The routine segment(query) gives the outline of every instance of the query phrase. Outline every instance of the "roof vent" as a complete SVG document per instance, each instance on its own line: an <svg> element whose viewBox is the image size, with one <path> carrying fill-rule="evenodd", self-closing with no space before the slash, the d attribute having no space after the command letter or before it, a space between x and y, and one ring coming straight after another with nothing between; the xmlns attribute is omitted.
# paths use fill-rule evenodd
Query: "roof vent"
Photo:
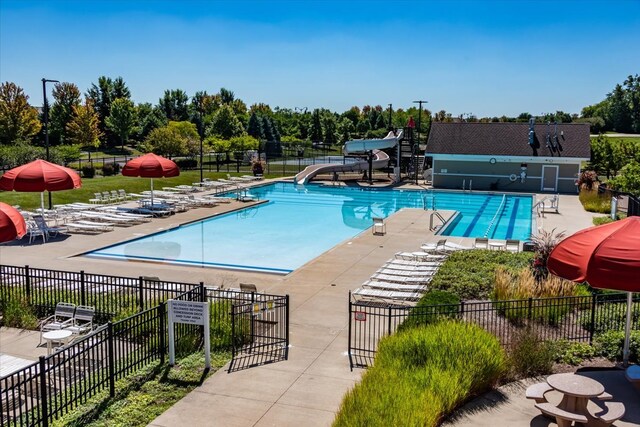
<svg viewBox="0 0 640 427"><path fill-rule="evenodd" d="M535 124L535 117L534 119L533 117L529 119L529 126L528 141L529 145L533 147L535 143L535 132L534 128Z"/></svg>

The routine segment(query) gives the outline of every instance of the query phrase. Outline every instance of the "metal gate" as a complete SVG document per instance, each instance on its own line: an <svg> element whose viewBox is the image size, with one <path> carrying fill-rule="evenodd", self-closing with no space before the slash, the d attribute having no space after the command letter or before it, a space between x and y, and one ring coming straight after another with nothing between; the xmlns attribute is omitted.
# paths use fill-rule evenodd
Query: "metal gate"
<svg viewBox="0 0 640 427"><path fill-rule="evenodd" d="M288 359L289 334L289 296L265 295L252 293L251 301L244 302L234 301L231 312L232 316L232 360L229 367L229 372L232 372Z"/></svg>

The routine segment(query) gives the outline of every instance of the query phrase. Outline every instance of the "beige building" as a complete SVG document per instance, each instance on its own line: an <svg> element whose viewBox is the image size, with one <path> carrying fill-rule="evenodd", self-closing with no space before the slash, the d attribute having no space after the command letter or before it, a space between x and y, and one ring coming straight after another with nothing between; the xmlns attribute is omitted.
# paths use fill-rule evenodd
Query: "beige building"
<svg viewBox="0 0 640 427"><path fill-rule="evenodd" d="M432 125L426 149L426 155L432 166L432 179L434 188L466 189L508 191L544 192L563 193L577 193L576 181L581 171L581 163L590 159L589 124L545 124L525 123L443 123L437 122Z"/></svg>

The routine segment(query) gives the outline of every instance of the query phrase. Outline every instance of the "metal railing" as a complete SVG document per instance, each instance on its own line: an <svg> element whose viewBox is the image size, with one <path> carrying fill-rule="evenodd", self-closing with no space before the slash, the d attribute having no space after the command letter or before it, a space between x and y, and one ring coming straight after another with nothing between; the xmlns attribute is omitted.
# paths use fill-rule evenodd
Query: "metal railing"
<svg viewBox="0 0 640 427"><path fill-rule="evenodd" d="M236 370L287 359L289 339L289 296L205 287L204 283L193 284L163 281L147 277L134 278L0 265L0 300L19 298L36 308L43 315L51 312L59 301L96 306L96 323L109 322L85 336L20 370L0 379L0 426L46 425L101 391L109 389L109 395L114 397L116 381L156 361L163 365L168 347L166 299L210 302L211 342L212 350L232 350L233 356L229 371ZM190 353L202 345L203 326L178 324L174 328L177 354ZM237 320L236 313L244 318L248 328L234 329L233 324ZM140 311L112 324L110 320L131 310Z"/></svg>
<svg viewBox="0 0 640 427"><path fill-rule="evenodd" d="M590 296L546 298L538 299L532 298L520 300L463 302L452 305L438 305L410 307L358 301L349 300L349 323L348 350L351 368L371 366L380 340L384 337L393 334L404 324L427 323L443 316L473 322L497 336L505 346L510 345L516 335L525 327L530 327L541 340L566 340L592 343L595 336L606 331L624 329L626 308L626 294L621 293L613 294L595 294ZM632 329L640 329L640 295L636 295L634 302L634 317Z"/></svg>

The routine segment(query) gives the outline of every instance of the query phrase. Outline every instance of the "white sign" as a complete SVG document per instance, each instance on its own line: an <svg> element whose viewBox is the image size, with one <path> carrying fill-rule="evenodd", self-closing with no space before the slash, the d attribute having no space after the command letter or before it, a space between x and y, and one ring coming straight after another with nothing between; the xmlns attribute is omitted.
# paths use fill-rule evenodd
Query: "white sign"
<svg viewBox="0 0 640 427"><path fill-rule="evenodd" d="M175 323L179 323L204 326L204 339L205 361L206 369L210 369L211 365L210 360L210 338L209 315L209 302L203 302L184 301L172 300L168 300L168 308L169 362L172 367L175 363L175 336L174 327Z"/></svg>
<svg viewBox="0 0 640 427"><path fill-rule="evenodd" d="M208 303L187 301L169 300L170 320L175 323L180 323L198 325L203 325L209 320L205 315L206 308L208 307Z"/></svg>

